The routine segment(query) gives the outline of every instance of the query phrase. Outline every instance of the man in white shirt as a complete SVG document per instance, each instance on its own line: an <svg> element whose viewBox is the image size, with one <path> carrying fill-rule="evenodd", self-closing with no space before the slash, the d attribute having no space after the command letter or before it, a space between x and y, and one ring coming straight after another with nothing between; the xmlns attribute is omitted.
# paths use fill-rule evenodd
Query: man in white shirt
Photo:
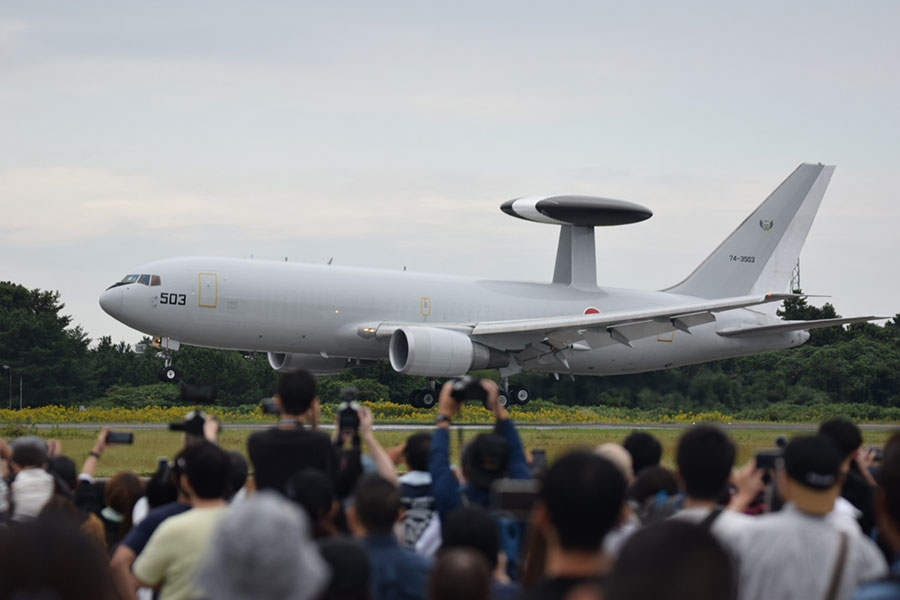
<svg viewBox="0 0 900 600"><path fill-rule="evenodd" d="M160 587L160 600L187 600L196 593L194 581L197 568L204 558L214 530L226 507L225 495L227 490L230 462L227 453L214 444L206 442L186 448L178 466L181 471L181 486L190 498L192 508L186 512L166 519L156 530L143 550L138 556L133 566L134 574L144 587Z"/></svg>
<svg viewBox="0 0 900 600"><path fill-rule="evenodd" d="M785 600L803 598L848 599L861 582L883 576L888 569L884 558L872 541L859 534L849 533L834 526L827 518L840 494L843 477L841 469L843 458L835 443L825 436L806 436L793 439L787 446L777 474L779 491L787 503L781 511L756 518L753 527L743 532L737 541L740 547L740 573L739 596L740 600Z"/></svg>
<svg viewBox="0 0 900 600"><path fill-rule="evenodd" d="M739 549L736 545L738 538L745 529L753 526L754 518L733 510L727 510L724 505L728 505L728 487L736 454L735 445L721 429L711 426L700 425L692 428L680 438L676 456L678 472L685 494L682 510L675 514L673 518L705 525L710 531L731 553L737 561ZM741 496L749 494L751 500L758 488L752 485L746 490L739 488L739 497L734 500L738 504L745 504Z"/></svg>

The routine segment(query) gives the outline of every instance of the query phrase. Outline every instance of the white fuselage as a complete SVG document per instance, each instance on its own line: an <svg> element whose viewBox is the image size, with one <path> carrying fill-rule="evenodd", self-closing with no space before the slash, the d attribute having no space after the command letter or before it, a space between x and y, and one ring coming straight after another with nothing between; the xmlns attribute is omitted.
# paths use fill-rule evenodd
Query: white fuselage
<svg viewBox="0 0 900 600"><path fill-rule="evenodd" d="M103 308L116 319L148 335L170 338L191 345L230 349L292 353L375 360L388 360L388 341L359 333L364 328L386 322L433 325L470 324L484 321L580 315L592 307L601 313L680 305L697 299L665 292L599 288L583 290L567 285L487 280L417 273L282 262L218 258L182 258L149 263L135 272L159 275L159 286L133 283L111 287L100 297ZM808 333L801 331L740 338L718 336L717 329L779 322L773 315L761 308L718 312L717 321L693 328L691 334L680 331L636 341L630 346L621 344L590 350L575 350L567 368L558 363L529 367L533 370L589 375L605 375L649 371L799 345L808 339Z"/></svg>

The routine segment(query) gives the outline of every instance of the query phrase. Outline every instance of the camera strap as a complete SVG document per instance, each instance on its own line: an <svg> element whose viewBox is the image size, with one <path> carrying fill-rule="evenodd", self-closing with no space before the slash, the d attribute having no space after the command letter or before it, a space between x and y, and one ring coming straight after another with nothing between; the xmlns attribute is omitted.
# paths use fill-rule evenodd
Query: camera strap
<svg viewBox="0 0 900 600"><path fill-rule="evenodd" d="M294 418L283 417L279 419L278 424L279 427L282 426L292 425L298 428L302 427L302 425L298 419Z"/></svg>

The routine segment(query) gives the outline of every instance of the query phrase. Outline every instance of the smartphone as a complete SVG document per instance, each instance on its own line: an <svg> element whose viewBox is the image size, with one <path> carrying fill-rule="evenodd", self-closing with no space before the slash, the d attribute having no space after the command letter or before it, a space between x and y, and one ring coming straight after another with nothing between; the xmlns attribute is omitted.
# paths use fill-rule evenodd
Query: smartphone
<svg viewBox="0 0 900 600"><path fill-rule="evenodd" d="M542 448L534 448L531 453L532 457L532 472L535 477L542 477L546 472L548 467L547 462L546 450Z"/></svg>
<svg viewBox="0 0 900 600"><path fill-rule="evenodd" d="M161 457L159 458L158 459L158 463L157 472L161 472L165 471L168 467L168 459L165 457Z"/></svg>
<svg viewBox="0 0 900 600"><path fill-rule="evenodd" d="M133 432L121 432L109 431L106 437L106 443L111 444L133 444L133 439L134 435Z"/></svg>

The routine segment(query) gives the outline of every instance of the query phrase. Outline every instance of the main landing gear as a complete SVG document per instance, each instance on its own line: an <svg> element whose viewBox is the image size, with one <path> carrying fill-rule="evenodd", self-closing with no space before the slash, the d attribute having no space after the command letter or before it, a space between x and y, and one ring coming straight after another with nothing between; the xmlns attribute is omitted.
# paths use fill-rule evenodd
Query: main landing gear
<svg viewBox="0 0 900 600"><path fill-rule="evenodd" d="M501 383L500 388L499 400L501 405L506 408L510 408L513 404L523 405L527 404L531 398L531 392L527 388L519 386L509 386L508 380L504 378ZM431 409L437 404L440 386L438 386L436 381L431 380L425 389L414 390L410 393L409 400L411 405L416 408Z"/></svg>

